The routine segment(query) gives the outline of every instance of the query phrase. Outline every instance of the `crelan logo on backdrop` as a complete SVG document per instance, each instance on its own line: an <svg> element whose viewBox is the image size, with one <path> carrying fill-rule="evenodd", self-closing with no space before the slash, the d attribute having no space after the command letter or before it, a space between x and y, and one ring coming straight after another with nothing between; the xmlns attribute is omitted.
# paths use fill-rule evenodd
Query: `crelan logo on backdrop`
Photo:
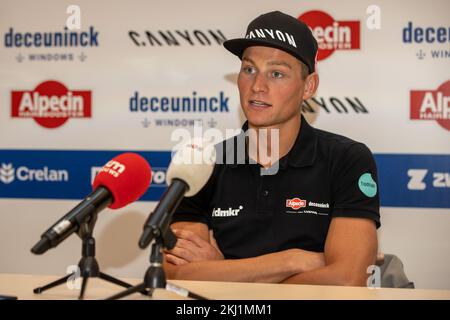
<svg viewBox="0 0 450 320"><path fill-rule="evenodd" d="M15 170L12 164L11 163L7 163L9 164L2 163L0 167L0 181L6 184L12 183L14 181L15 177L14 172L15 174Z"/></svg>
<svg viewBox="0 0 450 320"><path fill-rule="evenodd" d="M1 163L0 168L0 182L7 184L13 183L17 179L18 181L27 182L35 181L40 182L67 182L69 179L69 174L67 170L60 170L50 169L46 166L40 169L34 169L22 166L15 168L12 163Z"/></svg>

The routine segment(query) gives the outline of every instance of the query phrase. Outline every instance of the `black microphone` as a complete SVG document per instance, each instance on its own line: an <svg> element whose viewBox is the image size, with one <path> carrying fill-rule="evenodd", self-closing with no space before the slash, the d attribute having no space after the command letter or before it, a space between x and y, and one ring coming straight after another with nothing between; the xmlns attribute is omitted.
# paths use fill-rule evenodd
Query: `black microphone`
<svg viewBox="0 0 450 320"><path fill-rule="evenodd" d="M192 196L198 193L208 181L213 171L215 162L216 153L213 145L206 146L205 142L198 140L193 140L177 152L173 158L167 172L166 176L169 186L163 195L155 209L145 222L144 229L139 241L139 248L145 249L154 238L162 236L168 238L166 246L169 249L175 245L176 239L172 233L168 231L170 223L173 213L179 205L184 196Z"/></svg>
<svg viewBox="0 0 450 320"><path fill-rule="evenodd" d="M121 208L141 197L149 187L151 179L151 170L147 161L139 155L134 153L124 153L114 158L106 164L95 178L93 184L94 191L91 193L76 206L41 235L41 239L32 247L31 252L35 254L43 254L49 249L55 247L76 231L77 232L82 224L88 222L91 217L108 206L112 209Z"/></svg>
<svg viewBox="0 0 450 320"><path fill-rule="evenodd" d="M42 234L41 239L35 244L31 250L32 253L37 254L43 254L49 249L55 247L78 229L81 224L87 221L91 214L99 212L109 205L113 200L110 192L105 187L99 187L85 198L84 200Z"/></svg>

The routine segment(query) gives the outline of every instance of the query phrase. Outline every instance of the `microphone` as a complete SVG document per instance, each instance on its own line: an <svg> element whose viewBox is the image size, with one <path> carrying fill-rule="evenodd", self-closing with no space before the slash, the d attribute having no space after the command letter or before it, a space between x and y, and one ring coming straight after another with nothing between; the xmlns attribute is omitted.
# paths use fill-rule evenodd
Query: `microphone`
<svg viewBox="0 0 450 320"><path fill-rule="evenodd" d="M117 156L105 164L95 178L92 186L94 190L76 206L41 235L41 238L30 251L35 254L43 254L49 249L55 247L73 233L78 231L81 225L86 222L95 214L107 207L114 209L122 208L128 204L135 201L141 197L150 186L151 178L151 168L147 161L141 156L135 153L124 153Z"/></svg>
<svg viewBox="0 0 450 320"><path fill-rule="evenodd" d="M169 185L152 214L149 216L144 225L144 230L139 241L139 247L145 249L155 237L163 236L172 237L169 241L175 244L176 240L170 233L166 234L173 213L180 203L184 196L189 197L198 193L208 181L213 171L216 159L216 152L213 145L207 145L206 141L197 138L190 141L174 155L167 171L166 178Z"/></svg>

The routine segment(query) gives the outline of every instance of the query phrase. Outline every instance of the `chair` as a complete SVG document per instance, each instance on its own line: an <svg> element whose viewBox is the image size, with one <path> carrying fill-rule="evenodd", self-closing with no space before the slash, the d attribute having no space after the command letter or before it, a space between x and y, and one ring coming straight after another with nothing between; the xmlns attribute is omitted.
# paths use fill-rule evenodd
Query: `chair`
<svg viewBox="0 0 450 320"><path fill-rule="evenodd" d="M381 283L381 288L415 288L414 283L409 280L406 275L404 271L404 267L402 262L396 255L390 254L384 254L383 258L378 260L376 264L380 267Z"/></svg>

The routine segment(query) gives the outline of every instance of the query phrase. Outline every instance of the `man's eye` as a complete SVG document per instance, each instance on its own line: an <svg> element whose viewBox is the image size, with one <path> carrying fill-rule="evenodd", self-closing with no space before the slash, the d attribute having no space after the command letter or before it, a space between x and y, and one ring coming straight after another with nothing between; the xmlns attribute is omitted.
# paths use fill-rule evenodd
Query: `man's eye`
<svg viewBox="0 0 450 320"><path fill-rule="evenodd" d="M282 73L278 71L273 71L271 74L272 77L275 78L282 78L284 76L283 73Z"/></svg>
<svg viewBox="0 0 450 320"><path fill-rule="evenodd" d="M244 68L243 66L243 71L248 74L253 74L255 72L255 68L254 68L250 66L245 66Z"/></svg>

